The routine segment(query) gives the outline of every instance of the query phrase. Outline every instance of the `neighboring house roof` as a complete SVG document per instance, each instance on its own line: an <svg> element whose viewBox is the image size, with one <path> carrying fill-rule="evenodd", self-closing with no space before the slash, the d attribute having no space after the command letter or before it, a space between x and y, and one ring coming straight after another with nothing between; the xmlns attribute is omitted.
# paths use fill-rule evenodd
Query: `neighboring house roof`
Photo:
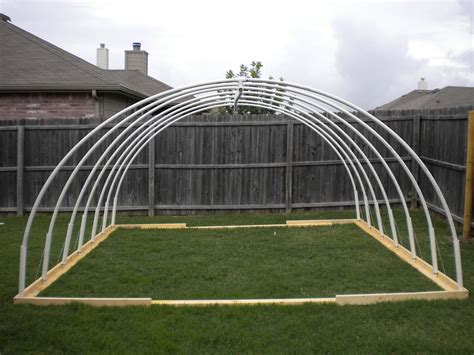
<svg viewBox="0 0 474 355"><path fill-rule="evenodd" d="M146 95L150 96L160 92L172 89L172 87L154 78L144 74L137 70L107 70L110 74L117 78L121 81L128 83L140 88Z"/></svg>
<svg viewBox="0 0 474 355"><path fill-rule="evenodd" d="M442 89L426 90L414 90L388 103L378 107L374 110L390 110L413 109L431 109L452 107L467 106L474 105L474 87L466 87L448 86Z"/></svg>
<svg viewBox="0 0 474 355"><path fill-rule="evenodd" d="M4 20L0 20L0 44L1 48L0 63L0 91L79 91L83 90L116 91L139 98L145 97L172 88L157 80L143 74L133 71L128 73L122 70L112 71L102 69L48 42Z"/></svg>

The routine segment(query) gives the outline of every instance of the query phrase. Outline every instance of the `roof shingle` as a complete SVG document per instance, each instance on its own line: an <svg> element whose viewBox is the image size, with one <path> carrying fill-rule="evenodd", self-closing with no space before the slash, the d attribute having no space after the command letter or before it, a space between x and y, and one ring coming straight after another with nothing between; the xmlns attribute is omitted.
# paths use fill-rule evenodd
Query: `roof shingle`
<svg viewBox="0 0 474 355"><path fill-rule="evenodd" d="M474 87L466 87L448 86L442 89L426 90L414 90L388 103L376 108L376 110L390 110L413 109L430 109L465 106L474 105Z"/></svg>
<svg viewBox="0 0 474 355"><path fill-rule="evenodd" d="M170 86L153 78L135 71L115 70L104 70L28 32L6 21L0 21L0 44L2 49L0 57L0 91L73 91L84 90L115 91L141 98L170 89Z"/></svg>

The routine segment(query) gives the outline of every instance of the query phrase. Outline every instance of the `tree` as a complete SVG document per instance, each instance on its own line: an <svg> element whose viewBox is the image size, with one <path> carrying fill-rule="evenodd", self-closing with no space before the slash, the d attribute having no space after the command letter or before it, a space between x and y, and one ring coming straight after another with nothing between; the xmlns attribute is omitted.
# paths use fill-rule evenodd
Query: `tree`
<svg viewBox="0 0 474 355"><path fill-rule="evenodd" d="M263 65L261 61L252 61L249 66L242 64L240 65L238 74L235 74L231 69L227 71L225 75L226 79L230 79L242 77L247 78L261 78ZM244 106L238 106L237 113L242 114L246 113L251 114L265 114L274 113L274 110L267 109L262 107ZM284 92L284 89L277 89L273 99L281 102L283 100L280 93ZM225 110L229 113L234 113L233 107L226 107ZM284 81L283 77L280 77L279 81ZM275 79L271 76L269 76L270 81L271 80ZM263 98L259 101L265 102Z"/></svg>
<svg viewBox="0 0 474 355"><path fill-rule="evenodd" d="M264 65L259 61L252 61L250 65L250 68L243 64L240 65L240 70L238 75L235 75L233 71L229 69L226 73L226 78L228 79L240 77L251 78L261 78L261 69Z"/></svg>

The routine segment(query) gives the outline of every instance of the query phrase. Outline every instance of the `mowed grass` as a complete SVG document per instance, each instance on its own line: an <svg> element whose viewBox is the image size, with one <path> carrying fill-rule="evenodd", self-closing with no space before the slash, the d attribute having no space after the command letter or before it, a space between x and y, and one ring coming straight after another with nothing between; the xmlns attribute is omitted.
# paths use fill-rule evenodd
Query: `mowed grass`
<svg viewBox="0 0 474 355"><path fill-rule="evenodd" d="M0 353L98 353L144 353L313 353L317 352L336 353L346 352L371 353L424 353L428 352L473 354L474 350L474 297L464 301L417 301L360 306L315 305L289 306L255 306L167 307L163 306L114 308L97 308L81 305L73 305L50 307L37 307L26 305L12 305L12 299L17 289L19 247L26 218L9 217L0 219L0 235L2 242L0 249ZM236 215L181 217L134 217L120 216L119 223L144 223L185 222L189 224L226 224L283 223L286 219L335 218L353 217L353 211L324 213L317 212L286 215ZM465 287L474 290L474 242L462 242L462 249ZM39 259L49 216L40 216L31 240L30 257ZM442 254L449 255L451 246L446 226L440 218L434 220ZM421 224L423 217L418 211L413 216L419 240L426 234L426 228ZM63 235L68 220L68 216L60 216L57 236ZM37 265L32 265L29 271L30 278L34 277ZM60 246L55 246L54 255L59 254ZM148 249L144 248L141 255L147 255ZM397 210L397 219L402 215ZM445 260L447 269L450 264Z"/></svg>
<svg viewBox="0 0 474 355"><path fill-rule="evenodd" d="M337 294L439 290L438 287L354 225L337 225L329 227L284 228L250 228L219 230L139 230L118 230L70 271L42 293L41 296L90 297L150 297L154 299L204 299L333 297Z"/></svg>

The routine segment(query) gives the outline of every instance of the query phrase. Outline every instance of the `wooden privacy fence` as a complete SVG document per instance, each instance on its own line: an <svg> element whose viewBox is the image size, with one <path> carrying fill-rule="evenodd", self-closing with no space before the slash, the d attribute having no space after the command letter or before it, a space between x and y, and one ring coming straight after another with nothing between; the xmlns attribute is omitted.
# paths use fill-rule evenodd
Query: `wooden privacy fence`
<svg viewBox="0 0 474 355"><path fill-rule="evenodd" d="M119 200L120 210L147 211L151 215L158 213L193 213L197 211L277 209L289 211L293 209L310 208L349 207L354 205L352 189L343 166L326 143L307 127L282 115L202 115L188 118L166 129L137 157L123 185ZM16 212L20 215L29 210L41 186L59 161L74 144L95 126L89 121L42 120L22 122L0 121L0 212ZM432 172L445 195L455 219L462 222L466 163L466 139L468 107L439 110L376 111L376 115L414 147ZM394 172L412 205L416 204L416 197L408 183L408 179L387 151L377 142L373 142L383 153ZM425 177L420 175L416 166L412 163L412 168L433 210L439 211L439 204ZM67 177L65 173L57 179L57 189L43 200L41 210L50 211ZM75 202L66 196L62 209L67 212ZM70 188L75 191L80 188L84 176L80 177ZM396 190L390 187L387 192L390 198L397 202ZM410 167L411 159L404 151L399 152ZM85 164L80 171L90 171L93 166ZM65 170L73 170L76 160L66 166ZM369 158L373 157L370 151L360 143ZM388 176L382 173L380 178L388 183ZM360 141L346 130L356 141Z"/></svg>

